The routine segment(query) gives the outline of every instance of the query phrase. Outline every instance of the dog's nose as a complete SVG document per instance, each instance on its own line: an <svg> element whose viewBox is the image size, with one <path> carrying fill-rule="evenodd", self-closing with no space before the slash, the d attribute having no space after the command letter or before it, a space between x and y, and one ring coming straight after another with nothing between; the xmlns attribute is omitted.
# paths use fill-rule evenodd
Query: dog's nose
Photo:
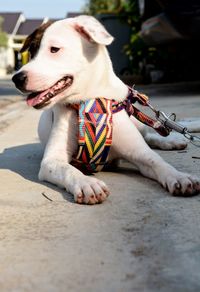
<svg viewBox="0 0 200 292"><path fill-rule="evenodd" d="M24 90L27 82L28 78L26 71L22 71L20 72L15 74L12 78L12 80L17 88L21 90Z"/></svg>

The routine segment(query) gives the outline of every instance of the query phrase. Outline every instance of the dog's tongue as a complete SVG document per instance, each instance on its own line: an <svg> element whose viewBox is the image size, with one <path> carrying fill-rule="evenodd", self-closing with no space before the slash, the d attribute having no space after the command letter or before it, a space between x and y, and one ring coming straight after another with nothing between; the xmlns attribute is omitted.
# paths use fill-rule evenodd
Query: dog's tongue
<svg viewBox="0 0 200 292"><path fill-rule="evenodd" d="M45 100L45 94L46 96L49 91L49 89L46 90L39 93L34 93L30 94L27 98L27 103L28 105L33 107L37 105L43 101Z"/></svg>

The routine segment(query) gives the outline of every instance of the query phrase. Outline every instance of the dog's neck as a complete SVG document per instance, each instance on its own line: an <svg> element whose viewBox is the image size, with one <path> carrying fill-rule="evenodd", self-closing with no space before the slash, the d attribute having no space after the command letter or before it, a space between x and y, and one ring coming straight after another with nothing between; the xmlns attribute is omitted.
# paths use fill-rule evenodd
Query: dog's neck
<svg viewBox="0 0 200 292"><path fill-rule="evenodd" d="M126 98L128 91L127 87L116 75L113 70L113 67L107 50L104 46L100 46L98 55L94 61L91 65L94 66L94 70L91 71L96 75L91 76L91 81L89 84L87 93L89 97L105 97L109 99L114 99L118 101L124 100Z"/></svg>

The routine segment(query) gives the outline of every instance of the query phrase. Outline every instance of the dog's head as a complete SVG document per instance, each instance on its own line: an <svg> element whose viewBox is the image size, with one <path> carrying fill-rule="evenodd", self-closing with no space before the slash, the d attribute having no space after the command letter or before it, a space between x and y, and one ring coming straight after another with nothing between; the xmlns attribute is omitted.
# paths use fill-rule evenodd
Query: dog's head
<svg viewBox="0 0 200 292"><path fill-rule="evenodd" d="M78 16L80 17L71 18L44 24L34 31L26 40L20 52L28 51L29 55L29 62L20 69L13 77L13 81L18 89L28 96L27 103L37 109L53 105L58 102L61 103L68 103L76 101L84 94L87 93L87 84L93 83L95 74L97 81L100 77L100 68L105 61L102 56L106 54L105 45L109 45L114 39L99 22L91 16Z"/></svg>

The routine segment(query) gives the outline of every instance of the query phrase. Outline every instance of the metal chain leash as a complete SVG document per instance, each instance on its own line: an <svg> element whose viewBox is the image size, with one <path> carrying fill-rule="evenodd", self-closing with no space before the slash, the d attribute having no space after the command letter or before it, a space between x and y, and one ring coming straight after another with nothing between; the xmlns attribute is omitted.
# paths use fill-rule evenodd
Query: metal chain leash
<svg viewBox="0 0 200 292"><path fill-rule="evenodd" d="M195 146L200 148L200 137L196 135L194 135L188 131L187 127L184 126L177 122L176 121L176 114L174 113L172 113L168 115L164 112L160 110L155 109L149 102L148 100L147 103L147 104L155 114L157 120L165 127L171 131L172 130L173 130L184 135L186 139L187 139Z"/></svg>

